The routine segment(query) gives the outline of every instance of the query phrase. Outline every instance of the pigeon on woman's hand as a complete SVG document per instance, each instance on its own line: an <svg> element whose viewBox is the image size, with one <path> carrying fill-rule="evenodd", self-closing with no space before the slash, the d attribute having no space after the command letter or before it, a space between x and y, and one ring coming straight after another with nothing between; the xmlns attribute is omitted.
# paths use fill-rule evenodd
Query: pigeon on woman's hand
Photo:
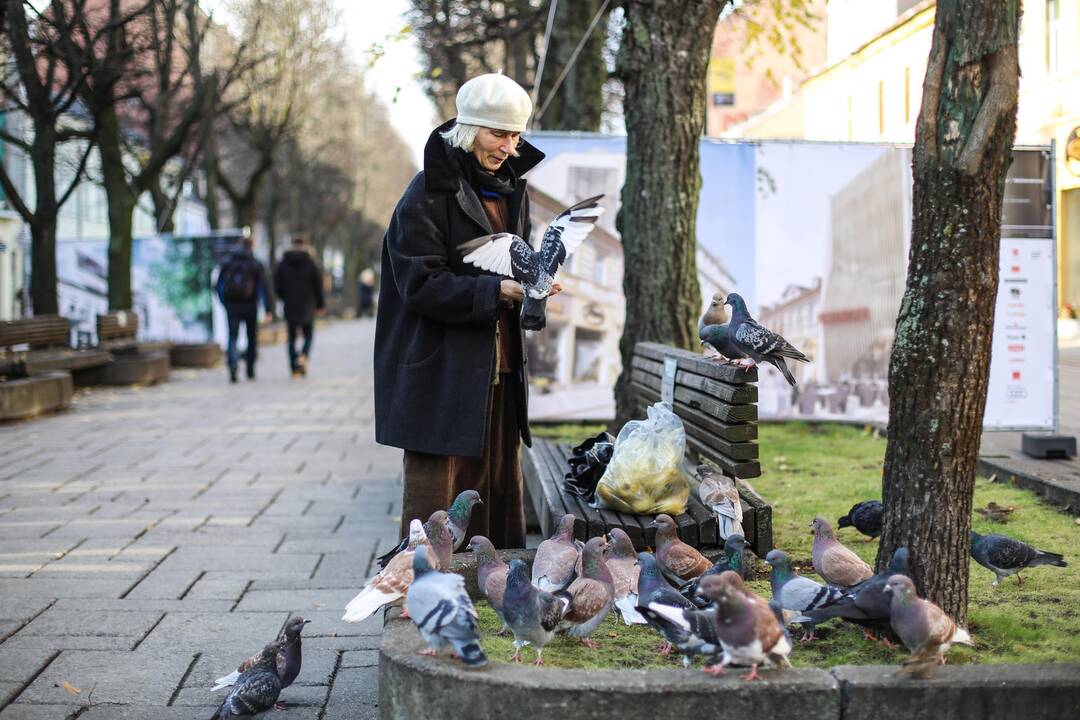
<svg viewBox="0 0 1080 720"><path fill-rule="evenodd" d="M885 586L885 592L891 596L890 621L892 628L912 654L903 664L902 672L921 678L928 677L937 666L945 664L945 654L953 643L975 646L966 629L960 627L936 604L918 597L914 583L908 576L898 574L889 578Z"/></svg>
<svg viewBox="0 0 1080 720"><path fill-rule="evenodd" d="M237 678L230 692L210 720L224 720L229 718L254 715L275 706L282 687L277 669L278 643L270 643L255 658L254 663Z"/></svg>
<svg viewBox="0 0 1080 720"><path fill-rule="evenodd" d="M543 665L542 650L554 635L571 602L569 594L564 590L553 594L537 588L531 583L525 562L515 558L510 564L506 580L503 607L504 620L514 634L515 652L511 659L520 663L520 649L526 644L532 644L536 650L534 665Z"/></svg>
<svg viewBox="0 0 1080 720"><path fill-rule="evenodd" d="M743 679L748 680L760 679L756 669L761 665L791 667L788 657L792 648L789 638L777 616L779 611L747 588L736 572L727 572L703 578L699 586L699 592L709 599L715 608L717 623L715 627L723 650L723 657L718 665L707 666L704 670L715 675L722 675L728 664L750 665L753 670Z"/></svg>
<svg viewBox="0 0 1080 720"><path fill-rule="evenodd" d="M543 235L539 250L534 250L527 240L511 233L500 233L478 237L458 246L464 261L487 271L517 280L524 287L525 295L522 310L522 328L532 330L541 329L545 323L544 312L546 299L551 292L556 272L587 236L604 210L599 204L603 194L579 202L563 211L549 224Z"/></svg>
<svg viewBox="0 0 1080 720"><path fill-rule="evenodd" d="M453 551L457 551L464 540L474 506L483 503L478 492L474 490L465 490L457 496L447 511L450 532L453 539ZM401 539L400 543L383 555L377 557L378 567L383 570L394 555L404 551L408 548L410 540L408 536Z"/></svg>
<svg viewBox="0 0 1080 720"><path fill-rule="evenodd" d="M852 551L836 540L833 530L825 518L818 516L811 523L811 533L814 537L812 549L812 558L815 571L829 584L846 588L870 578L874 573L870 566Z"/></svg>
<svg viewBox="0 0 1080 720"><path fill-rule="evenodd" d="M565 589L574 578L575 567L578 561L579 550L573 541L574 519L573 514L565 514L560 520L555 533L547 540L540 543L535 554L531 574L532 582L537 588L550 592Z"/></svg>
<svg viewBox="0 0 1080 720"><path fill-rule="evenodd" d="M971 555L978 563L995 574L994 587L999 587L1000 581L1005 577L1016 574L1019 584L1023 584L1019 573L1022 569L1044 565L1067 567L1064 557L1059 554L1037 549L1019 540L1000 534L981 535L971 530Z"/></svg>
<svg viewBox="0 0 1080 720"><path fill-rule="evenodd" d="M732 306L732 319L727 328L733 348L757 363L768 362L778 369L791 386L797 385L795 379L788 368L785 359L791 359L809 363L809 358L778 334L762 326L751 317L743 299L737 293L730 293L724 304Z"/></svg>
<svg viewBox="0 0 1080 720"><path fill-rule="evenodd" d="M594 536L587 541L582 552L582 574L572 582L566 590L570 598L570 606L559 625L559 631L572 637L577 637L584 644L592 648L598 645L588 638L596 629L607 615L613 605L614 599L613 579L603 557L604 539Z"/></svg>
<svg viewBox="0 0 1080 720"><path fill-rule="evenodd" d="M853 527L867 537L868 542L879 536L882 530L884 508L880 500L869 500L855 504L847 515L840 517L837 524L837 528Z"/></svg>
<svg viewBox="0 0 1080 720"><path fill-rule="evenodd" d="M702 503L711 509L717 516L719 536L726 540L730 535L742 532L743 513L739 493L734 479L724 475L710 465L700 463L694 471L699 481L698 493Z"/></svg>
<svg viewBox="0 0 1080 720"><path fill-rule="evenodd" d="M430 552L428 547L420 546L413 555L414 580L408 589L406 600L406 607L421 637L429 647L420 654L436 655L440 649L449 645L467 667L479 667L485 665L487 660L480 646L477 631L477 612L465 589L464 578L459 574L438 572L429 561Z"/></svg>
<svg viewBox="0 0 1080 720"><path fill-rule="evenodd" d="M604 553L605 560L613 579L615 609L626 625L645 624L645 620L636 609L638 602L638 584L640 569L632 542L627 534L621 528L613 528L609 534L609 540Z"/></svg>
<svg viewBox="0 0 1080 720"><path fill-rule="evenodd" d="M280 636L272 645L276 647L275 668L279 678L281 689L289 687L298 675L302 665L301 633L304 626L311 621L298 616L293 616L287 622ZM243 673L256 665L265 649L245 660L230 674L217 679L211 691L216 691L234 685ZM278 703L274 706L280 710L285 707L284 703Z"/></svg>

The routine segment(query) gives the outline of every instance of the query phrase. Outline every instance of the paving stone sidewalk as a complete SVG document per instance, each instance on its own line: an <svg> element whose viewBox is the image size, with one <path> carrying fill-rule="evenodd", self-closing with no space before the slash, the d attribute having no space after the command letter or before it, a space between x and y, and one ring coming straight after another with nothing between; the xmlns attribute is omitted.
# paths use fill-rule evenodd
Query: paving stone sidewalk
<svg viewBox="0 0 1080 720"><path fill-rule="evenodd" d="M311 374L301 381L288 378L284 346L262 348L257 381L228 385L225 370L175 370L169 383L146 389L93 389L80 392L70 412L0 428L0 720L23 718L95 720L209 718L222 695L208 692L212 680L273 639L292 612L313 620L304 633L304 667L296 683L281 696L292 708L274 715L274 720L377 718L377 653L381 619L353 625L340 621L342 609L366 578L377 547L396 540L400 495L400 453L374 444L371 375L372 321L338 322L316 331Z"/></svg>

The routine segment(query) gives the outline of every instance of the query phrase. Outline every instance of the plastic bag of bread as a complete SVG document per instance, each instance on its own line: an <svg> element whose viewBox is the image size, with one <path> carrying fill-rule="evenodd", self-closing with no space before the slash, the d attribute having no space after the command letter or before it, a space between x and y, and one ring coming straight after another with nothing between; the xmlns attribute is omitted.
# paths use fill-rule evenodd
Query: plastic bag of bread
<svg viewBox="0 0 1080 720"><path fill-rule="evenodd" d="M613 455L597 486L596 493L601 507L623 512L652 515L660 513L676 515L685 511L691 489L689 481L680 467L686 447L686 436L682 421L666 404L659 402L647 408L647 419L627 422L616 438Z"/></svg>

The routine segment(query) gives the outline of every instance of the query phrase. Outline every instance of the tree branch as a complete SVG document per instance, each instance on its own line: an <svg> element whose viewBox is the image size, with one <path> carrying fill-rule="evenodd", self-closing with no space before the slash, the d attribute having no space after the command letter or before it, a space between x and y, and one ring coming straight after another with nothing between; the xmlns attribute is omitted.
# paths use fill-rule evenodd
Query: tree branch
<svg viewBox="0 0 1080 720"><path fill-rule="evenodd" d="M2 186L7 200L19 214L25 222L31 225L35 225L35 213L31 212L18 193L17 189L11 180L3 163L0 163L0 186Z"/></svg>
<svg viewBox="0 0 1080 720"><path fill-rule="evenodd" d="M1017 45L1009 43L988 57L989 69L989 81L986 93L956 164L959 171L969 176L973 176L977 174L992 136L994 135L1001 119L1016 111L1019 81Z"/></svg>
<svg viewBox="0 0 1080 720"><path fill-rule="evenodd" d="M922 107L917 121L916 138L923 137L926 139L921 146L930 159L938 158L937 116L940 100L941 89L949 47L944 13L939 12L936 16L931 50L923 86ZM916 146L920 146L917 141Z"/></svg>
<svg viewBox="0 0 1080 720"><path fill-rule="evenodd" d="M94 146L94 142L88 142L81 158L79 162L74 176L69 186L58 200L57 208L60 209L80 183L80 181L85 171L88 159Z"/></svg>

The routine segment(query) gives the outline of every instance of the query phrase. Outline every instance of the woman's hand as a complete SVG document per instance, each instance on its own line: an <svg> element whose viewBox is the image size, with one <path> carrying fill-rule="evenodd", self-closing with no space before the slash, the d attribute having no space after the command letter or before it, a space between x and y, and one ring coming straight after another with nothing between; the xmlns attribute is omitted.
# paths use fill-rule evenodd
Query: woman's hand
<svg viewBox="0 0 1080 720"><path fill-rule="evenodd" d="M562 292L562 286L558 283L553 283L549 292L548 297L556 295Z"/></svg>
<svg viewBox="0 0 1080 720"><path fill-rule="evenodd" d="M516 281L508 279L501 280L499 299L500 304L504 306L512 306L513 303L523 301L524 297L524 290L521 284Z"/></svg>

